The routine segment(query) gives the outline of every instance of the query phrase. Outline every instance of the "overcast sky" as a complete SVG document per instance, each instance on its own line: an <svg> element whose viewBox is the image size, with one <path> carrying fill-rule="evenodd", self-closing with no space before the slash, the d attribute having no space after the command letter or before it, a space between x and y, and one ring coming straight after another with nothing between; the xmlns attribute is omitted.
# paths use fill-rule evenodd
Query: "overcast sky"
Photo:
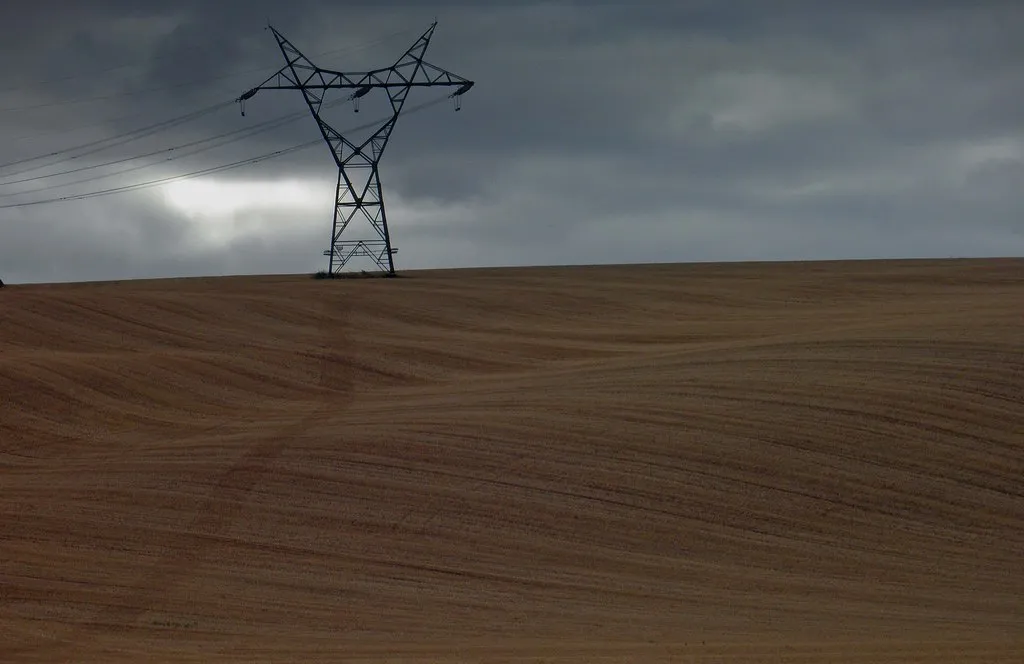
<svg viewBox="0 0 1024 664"><path fill-rule="evenodd" d="M499 265L1024 255L1024 4L1012 2L811 1L517 2L412 2L128 0L10 0L0 8L5 34L0 56L0 277L9 283L251 273L298 273L325 269L337 170L324 143L245 167L111 195L30 205L23 204L171 178L318 140L319 132L298 91L264 90L248 101L244 118L233 100L285 64L267 21L321 67L350 72L389 65L437 19L438 25L425 60L476 82L456 114L445 90L413 89L380 166L398 269ZM366 137L357 127L383 118L383 91L366 96L357 114L349 102L324 113L327 121L348 137ZM132 141L132 131L191 114L196 116ZM296 119L254 135L228 134L291 115ZM353 223L351 238L372 237L372 229ZM326 101L345 100L337 90Z"/></svg>

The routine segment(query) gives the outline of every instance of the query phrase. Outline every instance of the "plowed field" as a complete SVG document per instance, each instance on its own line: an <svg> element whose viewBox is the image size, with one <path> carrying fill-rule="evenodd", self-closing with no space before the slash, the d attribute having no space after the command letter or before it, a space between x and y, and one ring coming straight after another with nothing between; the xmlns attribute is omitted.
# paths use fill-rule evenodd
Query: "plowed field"
<svg viewBox="0 0 1024 664"><path fill-rule="evenodd" d="M0 290L0 662L1024 662L1024 260L967 260L491 269L411 272L399 279L315 281L304 275L10 286Z"/></svg>

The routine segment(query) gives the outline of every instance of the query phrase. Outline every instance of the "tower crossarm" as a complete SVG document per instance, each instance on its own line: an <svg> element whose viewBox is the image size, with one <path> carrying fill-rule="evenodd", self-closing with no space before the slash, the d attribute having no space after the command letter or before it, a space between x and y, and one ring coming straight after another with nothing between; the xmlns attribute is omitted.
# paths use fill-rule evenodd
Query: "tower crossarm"
<svg viewBox="0 0 1024 664"><path fill-rule="evenodd" d="M268 26L273 33L288 63L258 85L242 94L236 101L245 101L261 90L310 90L351 89L355 91L351 98L359 98L376 88L389 89L419 87L456 87L452 96L459 96L473 87L474 82L424 61L422 57L436 24L435 22L425 34L391 66L363 72L343 72L321 68L315 65L273 27Z"/></svg>
<svg viewBox="0 0 1024 664"><path fill-rule="evenodd" d="M415 87L444 87L455 88L449 97L459 97L473 87L474 82L422 60L436 26L436 21L391 66L368 71L344 73L318 67L274 27L269 26L286 61L285 65L262 83L241 95L236 101L243 104L261 90L300 90L337 164L341 166L356 160L374 163L379 160L410 90ZM349 98L356 101L378 87L386 90L393 114L368 138L358 145L345 138L320 116L320 112L327 89L354 89Z"/></svg>
<svg viewBox="0 0 1024 664"><path fill-rule="evenodd" d="M396 80L390 71L378 72L370 72L357 79L350 74L317 69L303 81L297 81L285 68L273 75L265 82L251 89L235 100L238 101L247 100L261 90L283 90L314 89L318 90L339 89L371 90L377 88L434 87L450 86L468 89L473 86L473 82L441 69L432 66L427 63L423 63L425 69L429 68L437 70L430 79L408 81Z"/></svg>

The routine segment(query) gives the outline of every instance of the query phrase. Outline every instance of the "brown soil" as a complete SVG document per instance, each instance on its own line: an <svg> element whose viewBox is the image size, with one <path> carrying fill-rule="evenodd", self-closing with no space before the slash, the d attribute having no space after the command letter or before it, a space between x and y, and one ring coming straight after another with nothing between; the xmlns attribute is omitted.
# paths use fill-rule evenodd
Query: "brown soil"
<svg viewBox="0 0 1024 664"><path fill-rule="evenodd" d="M1024 654L1024 259L501 269L413 272L406 279L318 281L300 275L8 287L0 294L0 662L464 662L1021 662Z"/></svg>

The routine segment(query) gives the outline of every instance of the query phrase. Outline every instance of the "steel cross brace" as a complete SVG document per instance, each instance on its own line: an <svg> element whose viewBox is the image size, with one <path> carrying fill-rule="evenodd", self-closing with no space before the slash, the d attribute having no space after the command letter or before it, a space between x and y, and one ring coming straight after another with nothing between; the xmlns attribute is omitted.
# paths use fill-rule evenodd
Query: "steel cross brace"
<svg viewBox="0 0 1024 664"><path fill-rule="evenodd" d="M260 85L245 92L236 101L243 104L261 90L276 89L301 90L309 109L330 149L339 170L336 190L331 247L323 253L329 257L329 274L340 272L351 259L358 256L370 257L389 276L395 276L393 255L398 251L391 243L378 167L389 138L412 87L455 87L449 97L457 98L473 87L474 83L424 61L423 57L437 24L436 20L392 66L365 72L346 73L322 69L316 66L279 32L270 26L287 64ZM320 112L327 89L354 89L349 98L356 101L376 88L382 88L387 92L393 114L359 146L345 138L321 117ZM378 238L360 240L340 239L354 217L361 212L378 234Z"/></svg>

